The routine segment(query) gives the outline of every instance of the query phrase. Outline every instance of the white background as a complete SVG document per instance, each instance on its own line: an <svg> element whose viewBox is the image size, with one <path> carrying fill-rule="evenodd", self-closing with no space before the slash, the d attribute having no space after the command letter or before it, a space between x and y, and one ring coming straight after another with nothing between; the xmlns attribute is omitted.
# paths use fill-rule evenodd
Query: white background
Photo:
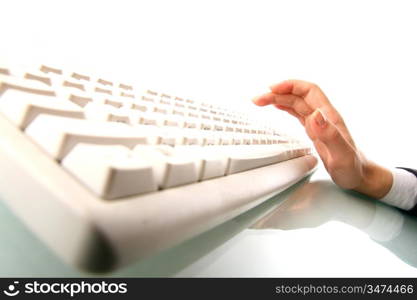
<svg viewBox="0 0 417 300"><path fill-rule="evenodd" d="M0 62L6 64L48 63L71 68L76 71L94 71L115 80L119 78L146 87L155 87L201 100L225 103L255 112L260 109L252 106L250 99L268 88L270 84L289 78L302 79L318 83L344 117L357 143L369 158L388 166L417 166L416 144L417 86L417 9L415 1L299 1L267 1L263 0L241 1L25 1L2 1L0 24ZM283 129L298 135L303 133L298 123L283 113L277 112L272 116L282 121ZM207 274L221 274L211 270Z"/></svg>
<svg viewBox="0 0 417 300"><path fill-rule="evenodd" d="M207 101L228 102L241 107L252 106L249 99L268 88L270 84L289 78L305 79L319 84L346 120L359 146L370 158L387 165L416 166L415 143L417 88L417 9L414 1L266 1L262 0L250 1L14 1L2 1L0 60L6 63L15 62L27 63L48 62L78 70L92 70L115 79L122 78L139 85L154 87ZM298 122L290 122L288 127L298 126ZM282 118L282 114L276 114L276 118Z"/></svg>

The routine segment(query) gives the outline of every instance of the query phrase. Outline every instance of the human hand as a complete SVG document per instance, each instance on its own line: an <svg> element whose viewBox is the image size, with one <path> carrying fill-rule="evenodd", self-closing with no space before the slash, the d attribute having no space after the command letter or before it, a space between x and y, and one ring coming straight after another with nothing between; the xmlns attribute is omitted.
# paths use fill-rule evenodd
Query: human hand
<svg viewBox="0 0 417 300"><path fill-rule="evenodd" d="M270 92L252 99L254 103L259 106L272 105L287 112L297 118L304 127L333 181L342 188L354 190L375 198L381 198L387 194L391 187L393 179L390 171L365 158L363 154L358 150L341 116L332 105L326 96L317 85L308 82L297 80L288 80L270 87Z"/></svg>

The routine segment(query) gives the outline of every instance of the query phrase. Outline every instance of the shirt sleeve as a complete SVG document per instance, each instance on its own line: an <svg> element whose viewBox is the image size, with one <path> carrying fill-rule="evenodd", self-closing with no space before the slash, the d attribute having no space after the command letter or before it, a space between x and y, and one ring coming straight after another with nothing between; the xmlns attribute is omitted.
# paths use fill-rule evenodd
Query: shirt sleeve
<svg viewBox="0 0 417 300"><path fill-rule="evenodd" d="M393 206L406 210L411 210L416 206L417 202L417 176L410 172L404 169L394 168L396 169L391 169L393 176L393 184L388 194L383 197L381 201Z"/></svg>

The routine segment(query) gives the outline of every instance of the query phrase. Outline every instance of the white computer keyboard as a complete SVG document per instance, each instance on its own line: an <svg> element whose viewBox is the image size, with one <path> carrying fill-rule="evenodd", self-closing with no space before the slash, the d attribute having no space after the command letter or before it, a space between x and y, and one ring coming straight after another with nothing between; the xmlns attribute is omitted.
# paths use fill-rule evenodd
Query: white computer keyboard
<svg viewBox="0 0 417 300"><path fill-rule="evenodd" d="M295 183L310 173L315 168L317 161L310 153L310 148L284 134L285 128L272 128L259 120L251 120L249 115L208 104L86 74L46 66L30 69L0 67L0 198L47 244L65 261L82 269L101 272L112 270L153 254L197 235L248 210Z"/></svg>

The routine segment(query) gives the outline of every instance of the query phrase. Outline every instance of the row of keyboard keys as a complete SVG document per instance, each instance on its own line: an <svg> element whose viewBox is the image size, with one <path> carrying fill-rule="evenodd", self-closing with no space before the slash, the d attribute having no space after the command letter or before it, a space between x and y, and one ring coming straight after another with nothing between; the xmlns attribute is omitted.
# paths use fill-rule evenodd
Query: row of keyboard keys
<svg viewBox="0 0 417 300"><path fill-rule="evenodd" d="M54 115L40 114L28 125L25 131L28 135L44 148L54 159L61 160L76 144L81 143L101 144L105 145L114 144L119 144L131 148L135 147L137 144L148 145L152 145L163 144L172 146L187 145L197 145L201 146L218 145L261 144L276 144L280 143L273 137L242 134L232 134L228 135L224 133L215 135L207 131L207 133L192 129L185 129L181 130L166 127L162 128L155 126L145 125L129 126L123 123L117 122L101 122L89 120L70 118Z"/></svg>
<svg viewBox="0 0 417 300"><path fill-rule="evenodd" d="M82 74L74 72L67 73L61 69L42 65L39 70L42 75L46 75L50 77L60 78L64 77L68 80L72 80L81 82L87 84L89 83L94 84L99 84L103 86L122 89L126 91L131 91L134 89L131 85L123 83L116 83L112 81L101 78L95 78L89 75Z"/></svg>
<svg viewBox="0 0 417 300"><path fill-rule="evenodd" d="M183 98L171 96L153 91L147 90L144 95L126 92L134 90L130 85L120 84L118 88L114 88L112 82L104 79L98 79L94 82L90 81L89 77L85 75L81 75L76 73L72 73L70 78L69 76L63 77L63 73L62 72L40 73L42 74L26 73L25 78L39 80L43 82L48 83L56 88L58 88L62 86L75 88L85 92L91 92L102 93L110 95L124 97L153 102L160 104L177 105L180 107L185 107L207 113L230 117L234 116L239 117L239 114L232 115L232 112L224 110L220 107L211 105L206 103L201 103L188 99L184 100ZM45 74L51 74L59 77L51 79ZM84 80L88 77L88 81ZM120 91L121 88L125 91ZM97 86L98 83L101 86ZM75 81L71 79L76 79Z"/></svg>
<svg viewBox="0 0 417 300"><path fill-rule="evenodd" d="M180 103L183 99L181 98L168 96L164 94L159 94L155 92L151 92L150 96L140 96L136 97L135 94L124 92L113 92L106 87L98 87L94 85L89 86L84 83L79 83L63 78L61 73L53 71L51 74L59 75L59 78L51 78L47 77L49 73L35 72L22 72L25 74L7 79L17 81L22 78L33 80L26 80L25 84L30 86L20 86L20 88L25 88L28 92L49 94L48 95L54 94L58 97L72 101L82 107L96 98L101 99L109 97L108 102L120 108L123 104L127 107L135 108L143 105L126 102L127 98L139 103L147 101L159 106L164 106L163 110L168 111L165 113L173 113L174 111L178 114L187 114L190 116L196 115L201 118L209 119L214 121L228 123L243 125L249 125L247 116L242 116L238 114L233 114L219 107L216 107L202 103L195 105L188 103L197 103L193 101L186 101L187 105ZM108 85L109 81L98 79L97 83ZM75 73L77 78L84 78L85 76ZM36 85L35 89L31 88L30 85ZM154 96L155 94L159 97Z"/></svg>
<svg viewBox="0 0 417 300"><path fill-rule="evenodd" d="M96 145L80 143L62 160L63 166L94 192L106 199L113 199L133 195L154 192L159 189L166 189L195 182L232 174L269 165L307 154L306 149L300 149L304 153L297 153L283 146L263 146L246 148L242 146L218 147L185 147L151 146L138 145L132 149L117 145Z"/></svg>
<svg viewBox="0 0 417 300"><path fill-rule="evenodd" d="M2 81L2 87L5 87L0 104L3 108L3 112L20 127L24 128L38 115L42 113L75 118L83 118L85 113L88 119L103 121L121 122L132 125L142 124L162 127L167 126L172 126L181 128L210 130L228 133L235 133L239 135L242 133L266 135L266 130L258 129L243 126L225 125L218 122L201 118L196 114L196 118L188 118L175 110L170 113L166 113L167 109L163 106L162 108L151 105L140 106L139 111L145 114L135 113L136 110L125 109L125 107L117 108L114 105L121 106L121 102L113 102L104 98L104 105L97 102L91 102L89 96L80 96L76 98L78 101L87 100L83 112L69 101L64 101L66 98L61 91L55 92L51 92L60 95L56 98L52 97L50 90L41 90L37 89L33 94L33 87L26 82L23 84L8 80L9 81ZM268 144L282 142L281 140L261 137L237 138L228 137L220 144ZM215 142L209 142L206 144L219 144ZM234 138L237 142L229 141ZM201 145L207 143L196 143ZM75 100L71 98L67 100Z"/></svg>

